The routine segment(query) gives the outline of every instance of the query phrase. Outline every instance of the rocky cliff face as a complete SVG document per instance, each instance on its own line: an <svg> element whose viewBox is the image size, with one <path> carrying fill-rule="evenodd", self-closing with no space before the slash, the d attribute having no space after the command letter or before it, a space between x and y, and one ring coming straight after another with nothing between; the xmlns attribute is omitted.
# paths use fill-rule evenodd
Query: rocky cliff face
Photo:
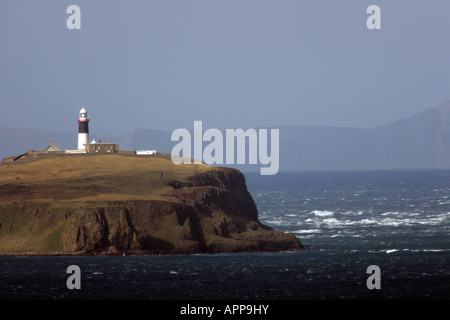
<svg viewBox="0 0 450 320"><path fill-rule="evenodd" d="M209 253L251 251L273 251L303 249L301 242L293 235L280 232L263 225L258 220L258 210L246 186L244 176L236 169L222 168L196 174L181 180L171 180L166 183L170 188L166 198L162 200L141 200L69 202L42 202L36 199L28 201L16 201L0 206L0 244L0 253L69 254L134 254ZM20 234L25 235L20 242Z"/></svg>

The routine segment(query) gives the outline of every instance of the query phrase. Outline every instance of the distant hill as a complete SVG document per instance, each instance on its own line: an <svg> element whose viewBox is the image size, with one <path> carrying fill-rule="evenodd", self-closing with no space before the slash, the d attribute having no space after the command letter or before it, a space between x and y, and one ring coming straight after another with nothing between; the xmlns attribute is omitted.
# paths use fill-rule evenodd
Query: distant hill
<svg viewBox="0 0 450 320"><path fill-rule="evenodd" d="M338 170L397 169L445 169L450 168L450 101L435 108L429 109L419 113L412 118L400 120L375 128L322 127L316 126L280 127L280 171ZM0 128L0 157L5 157L25 152L29 149L43 150L52 140L61 148L74 148L76 144L77 134L32 130L5 128ZM171 131L149 130L137 130L131 133L119 136L93 134L92 137L98 137L105 141L112 140L120 145L121 150L154 149L160 152L169 153L176 143L170 141ZM260 165L252 166L233 166L243 171L259 171Z"/></svg>
<svg viewBox="0 0 450 320"><path fill-rule="evenodd" d="M300 127L280 128L280 167L284 170L355 170L378 169L443 169L450 168L450 101L438 107L421 112L410 119L405 119L397 121L375 128Z"/></svg>

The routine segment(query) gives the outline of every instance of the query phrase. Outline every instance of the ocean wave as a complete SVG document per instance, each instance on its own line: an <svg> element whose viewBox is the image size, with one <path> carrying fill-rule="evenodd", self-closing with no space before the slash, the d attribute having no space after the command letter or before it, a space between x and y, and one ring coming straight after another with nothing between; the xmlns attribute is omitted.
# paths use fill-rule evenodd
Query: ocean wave
<svg viewBox="0 0 450 320"><path fill-rule="evenodd" d="M445 252L450 251L450 249L411 249L404 248L406 249L389 249L385 250L385 253L390 254L390 253L399 252L410 252L414 253L421 252ZM383 250L382 250L378 252L383 252Z"/></svg>
<svg viewBox="0 0 450 320"><path fill-rule="evenodd" d="M313 214L316 216L330 216L334 215L334 212L332 211L322 210L324 211L319 210L315 210L310 213Z"/></svg>
<svg viewBox="0 0 450 320"><path fill-rule="evenodd" d="M387 255L388 254L399 251L399 249L388 249L390 250L386 250Z"/></svg>
<svg viewBox="0 0 450 320"><path fill-rule="evenodd" d="M403 249L402 251L419 252L446 252L450 251L450 249Z"/></svg>
<svg viewBox="0 0 450 320"><path fill-rule="evenodd" d="M330 218L323 216L326 218L316 217L305 219L303 223L311 225L317 228L321 228L325 227L332 228L359 226L383 226L398 227L403 226L426 225L432 226L444 224L448 219L448 215L435 215L437 216L415 217L408 218L396 217L395 218L389 217L385 218L375 217L359 219L339 219L335 217Z"/></svg>
<svg viewBox="0 0 450 320"><path fill-rule="evenodd" d="M426 213L422 212L393 211L389 211L378 213L370 212L366 212L362 210L320 210L304 211L297 209L286 213L282 213L275 215L273 213L260 216L261 222L270 226L288 228L292 230L346 229L353 230L358 227L365 228L387 227L398 228L402 227L427 226L446 226L450 220L450 212L430 212Z"/></svg>
<svg viewBox="0 0 450 320"><path fill-rule="evenodd" d="M387 212L380 214L383 216L391 215L395 215L395 216L399 215L399 212L397 211L393 212Z"/></svg>
<svg viewBox="0 0 450 320"><path fill-rule="evenodd" d="M341 220L339 220L335 218L327 218L322 220L318 223L324 224L328 226L341 226L345 224L345 222Z"/></svg>
<svg viewBox="0 0 450 320"><path fill-rule="evenodd" d="M299 229L301 230L291 231L294 233L304 234L313 233L319 233L323 231L319 229Z"/></svg>
<svg viewBox="0 0 450 320"><path fill-rule="evenodd" d="M287 223L280 219L268 219L263 221L265 222L263 223L266 223L270 225L285 226L290 224L288 223Z"/></svg>
<svg viewBox="0 0 450 320"><path fill-rule="evenodd" d="M342 212L339 214L344 215L363 215L364 213L364 212L360 210L361 211L348 211Z"/></svg>

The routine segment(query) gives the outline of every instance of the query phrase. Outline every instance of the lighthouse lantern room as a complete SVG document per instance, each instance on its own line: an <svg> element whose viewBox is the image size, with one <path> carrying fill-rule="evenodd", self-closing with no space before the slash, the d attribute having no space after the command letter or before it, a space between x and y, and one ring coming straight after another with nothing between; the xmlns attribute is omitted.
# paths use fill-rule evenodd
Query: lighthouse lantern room
<svg viewBox="0 0 450 320"><path fill-rule="evenodd" d="M78 144L78 150L84 149L83 150L85 149L85 144L89 144L89 130L88 126L89 120L86 109L83 107L80 111L78 122L79 122Z"/></svg>

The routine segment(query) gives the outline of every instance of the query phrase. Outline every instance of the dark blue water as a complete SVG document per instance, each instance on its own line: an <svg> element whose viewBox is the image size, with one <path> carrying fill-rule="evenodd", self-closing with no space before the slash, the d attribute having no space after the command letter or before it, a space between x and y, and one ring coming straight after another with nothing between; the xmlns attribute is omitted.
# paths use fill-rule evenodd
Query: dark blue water
<svg viewBox="0 0 450 320"><path fill-rule="evenodd" d="M448 299L450 283L450 171L379 171L375 172L330 172L279 174L273 177L246 174L247 184L258 206L261 222L274 228L296 234L310 251L275 253L158 256L110 257L0 257L0 299L202 299L261 299L265 300L318 299ZM81 290L67 290L67 266L75 264L81 268ZM369 276L366 272L369 265L379 265L381 289L368 290L366 281Z"/></svg>

